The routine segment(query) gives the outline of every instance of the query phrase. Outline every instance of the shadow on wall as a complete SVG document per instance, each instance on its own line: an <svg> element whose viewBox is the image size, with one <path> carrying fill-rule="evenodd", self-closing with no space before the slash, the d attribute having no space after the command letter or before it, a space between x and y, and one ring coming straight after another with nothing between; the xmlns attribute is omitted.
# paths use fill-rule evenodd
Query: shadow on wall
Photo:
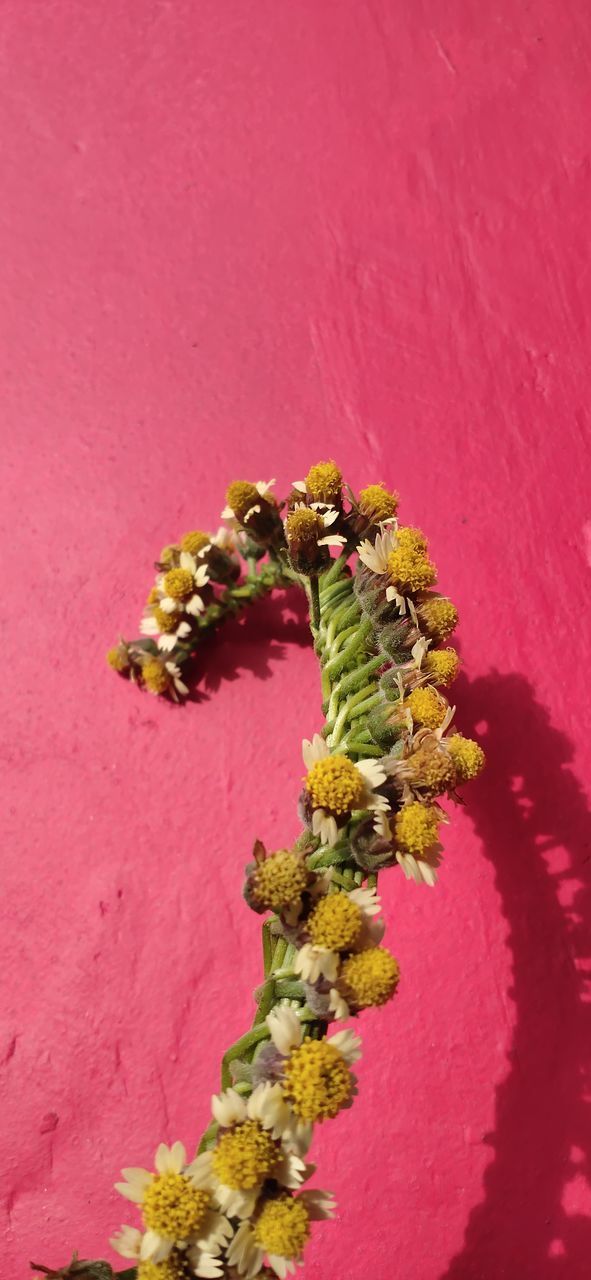
<svg viewBox="0 0 591 1280"><path fill-rule="evenodd" d="M509 1075L497 1089L495 1129L485 1140L495 1154L485 1174L483 1200L470 1214L462 1249L439 1280L588 1280L591 1273L591 996L589 981L591 949L591 824L584 796L568 767L573 755L569 741L553 728L524 676L494 672L471 682L463 678L455 685L462 732L481 736L489 757L486 773L470 793L469 808L484 854L494 864L497 886L510 930L507 941L513 956L513 985L508 994L515 1004L516 1023L509 1055ZM590 1216L580 1213L582 1200Z"/></svg>

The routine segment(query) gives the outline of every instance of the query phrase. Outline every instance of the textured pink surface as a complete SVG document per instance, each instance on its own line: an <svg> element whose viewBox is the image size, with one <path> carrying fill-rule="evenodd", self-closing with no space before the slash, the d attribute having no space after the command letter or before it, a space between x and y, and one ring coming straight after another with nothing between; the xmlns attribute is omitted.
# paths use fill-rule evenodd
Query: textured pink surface
<svg viewBox="0 0 591 1280"><path fill-rule="evenodd" d="M5 0L1 8L2 189L1 212L4 601L3 683L4 841L2 1172L8 1232L5 1274L26 1275L28 1258L58 1265L75 1245L87 1256L105 1254L107 1234L129 1215L111 1187L121 1164L147 1162L160 1138L194 1141L205 1123L222 1047L248 1024L259 969L258 922L240 901L241 872L255 834L272 845L295 836L301 737L321 726L317 677L300 604L264 605L204 658L203 701L180 711L134 692L107 672L102 655L120 628L133 635L158 546L188 526L215 526L228 479L277 475L282 489L319 457L335 454L355 486L377 479L401 488L404 517L428 529L443 584L459 603L465 673L457 687L460 727L484 732L491 763L448 832L446 865L435 893L388 877L384 905L404 978L395 1007L365 1020L360 1101L318 1137L319 1182L338 1194L339 1224L317 1230L305 1270L310 1278L392 1280L574 1280L587 1275L591 1244L589 1162L589 830L586 797L591 763L586 619L591 551L588 446L591 168L588 137L591 50L587 1L365 0L108 0L107 4Z"/></svg>

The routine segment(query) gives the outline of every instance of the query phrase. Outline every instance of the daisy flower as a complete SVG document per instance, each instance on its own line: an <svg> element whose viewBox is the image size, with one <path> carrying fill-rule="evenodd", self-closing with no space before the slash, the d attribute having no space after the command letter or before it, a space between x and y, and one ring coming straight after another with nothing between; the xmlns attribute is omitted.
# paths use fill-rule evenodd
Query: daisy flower
<svg viewBox="0 0 591 1280"><path fill-rule="evenodd" d="M334 983L338 973L340 961L340 953L360 950L374 942L384 933L382 923L375 929L375 918L380 912L380 901L375 888L358 887L350 891L328 894L320 898L309 915L305 925L309 940L298 951L293 964L294 971L306 982L314 983L323 977Z"/></svg>
<svg viewBox="0 0 591 1280"><path fill-rule="evenodd" d="M408 526L399 527L394 522L391 527L383 530L376 536L375 543L365 538L357 548L359 559L377 576L388 576L388 585L386 591L386 599L396 604L401 613L409 612L416 626L417 622L416 608L408 596L432 586L436 580L436 568L427 555L427 543L421 531Z"/></svg>
<svg viewBox="0 0 591 1280"><path fill-rule="evenodd" d="M176 1142L170 1147L161 1142L155 1154L155 1172L135 1167L122 1169L124 1181L116 1184L116 1189L126 1198L139 1206L146 1229L141 1238L138 1255L142 1261L162 1262L168 1258L174 1248L184 1248L190 1244L206 1257L215 1256L227 1231L227 1220L212 1208L212 1192L202 1176L197 1180L186 1166L186 1153L182 1142ZM126 1229L125 1244L129 1247L130 1240L129 1229ZM213 1273L201 1270L198 1275L208 1275Z"/></svg>
<svg viewBox="0 0 591 1280"><path fill-rule="evenodd" d="M238 1229L227 1251L228 1262L236 1268L238 1274L248 1280L259 1275L265 1261L280 1280L295 1272L297 1266L301 1265L303 1250L311 1235L311 1221L333 1218L336 1204L330 1193L318 1190L308 1190L296 1196L283 1194L267 1199L252 1221L244 1221Z"/></svg>
<svg viewBox="0 0 591 1280"><path fill-rule="evenodd" d="M242 1218L251 1217L265 1180L272 1179L284 1188L297 1188L313 1170L283 1144L283 1134L288 1131L291 1120L291 1113L279 1085L267 1082L257 1086L247 1101L232 1088L212 1098L212 1113L219 1126L217 1141L213 1149L198 1156L188 1170L192 1175L212 1187L217 1205L229 1216Z"/></svg>
<svg viewBox="0 0 591 1280"><path fill-rule="evenodd" d="M343 754L332 754L324 738L316 733L311 741L304 739L302 746L303 761L308 771L304 781L305 802L311 807L311 826L313 834L320 837L322 844L333 846L338 840L339 828L346 824L353 810L369 810L373 812L375 829L382 835L385 831L385 816L389 810L389 802L377 790L386 780L386 773L380 763L373 758L355 763Z"/></svg>
<svg viewBox="0 0 591 1280"><path fill-rule="evenodd" d="M336 1116L339 1111L351 1105L356 1092L356 1080L350 1069L361 1055L361 1040L353 1031L345 1030L320 1040L303 1037L302 1025L293 1008L282 1006L272 1010L266 1020L279 1060L277 1067L281 1072L280 1084L284 1100L288 1103L291 1113L289 1129L283 1135L300 1152L307 1150L311 1139L313 1124Z"/></svg>
<svg viewBox="0 0 591 1280"><path fill-rule="evenodd" d="M221 513L221 519L234 519L246 526L255 515L261 513L261 506L260 499L264 499L276 482L273 478L268 482L258 481L255 485L248 482L238 481L230 485L227 492L227 503Z"/></svg>
<svg viewBox="0 0 591 1280"><path fill-rule="evenodd" d="M203 564L198 565L195 556L187 551L181 551L178 565L158 576L155 587L160 594L159 607L165 613L173 614L181 609L195 618L204 611L205 605L199 592L209 581L207 566Z"/></svg>
<svg viewBox="0 0 591 1280"><path fill-rule="evenodd" d="M111 1247L123 1257L135 1260L138 1265L138 1276L146 1278L157 1275L159 1280L191 1280L195 1276L216 1280L225 1275L223 1263L220 1259L219 1254L223 1246L232 1236L232 1228L226 1221L223 1229L210 1233L209 1237L181 1249L173 1248L167 1257L156 1263L152 1260L143 1259L142 1254L143 1234L137 1229L126 1225L109 1240Z"/></svg>

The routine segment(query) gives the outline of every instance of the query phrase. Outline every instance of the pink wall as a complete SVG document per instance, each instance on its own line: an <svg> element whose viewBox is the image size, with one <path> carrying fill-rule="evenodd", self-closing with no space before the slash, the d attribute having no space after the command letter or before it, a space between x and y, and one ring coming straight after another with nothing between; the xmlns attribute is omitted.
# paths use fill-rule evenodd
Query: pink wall
<svg viewBox="0 0 591 1280"><path fill-rule="evenodd" d="M457 687L460 727L484 732L491 763L448 832L446 867L433 894L390 875L384 905L404 978L395 1007L365 1019L360 1101L318 1141L319 1181L339 1196L339 1224L317 1230L305 1275L330 1280L574 1280L587 1275L591 1244L589 1161L589 879L589 633L585 630L591 554L588 436L591 41L588 0L255 0L4 0L0 10L2 168L0 214L4 579L3 708L5 919L2 934L3 1183L6 1196L6 1274L25 1276L29 1258L58 1265L76 1245L86 1257L105 1254L107 1236L127 1215L111 1185L122 1164L143 1164L161 1138L194 1141L205 1123L222 1047L248 1023L258 968L258 923L241 902L241 872L255 834L272 846L295 836L301 737L321 726L316 669L299 603L263 607L204 657L203 700L180 711L131 690L108 672L102 655L119 630L134 634L155 551L188 526L215 526L228 479L278 477L282 489L319 457L335 455L355 486L378 479L401 489L404 517L428 529L442 582L459 604L465 673Z"/></svg>

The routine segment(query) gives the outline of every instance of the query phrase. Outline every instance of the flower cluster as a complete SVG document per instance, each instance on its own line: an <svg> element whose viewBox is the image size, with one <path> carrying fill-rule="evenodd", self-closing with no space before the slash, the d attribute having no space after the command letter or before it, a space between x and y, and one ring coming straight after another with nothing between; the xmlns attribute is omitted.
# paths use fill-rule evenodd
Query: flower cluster
<svg viewBox="0 0 591 1280"><path fill-rule="evenodd" d="M386 945L377 878L385 868L397 868L419 885L435 886L442 855L440 828L449 819L443 801L458 799L458 787L477 776L485 761L481 747L452 728L455 710L445 694L459 671L459 656L447 642L459 620L454 604L436 589L437 572L422 531L398 522L398 495L375 483L354 496L333 461L313 465L304 481L295 482L285 505L277 502L268 483L233 482L222 516L229 524L215 538L193 532L162 552L142 626L143 641L118 646L110 665L127 671L153 692L183 693L179 670L206 618L220 618L263 591L297 580L308 593L314 641L322 672L324 727L302 743L304 776L298 805L304 831L294 846L270 851L257 839L243 890L249 907L266 918L263 927L264 980L256 993L257 1011L252 1028L224 1055L221 1092L212 1098L212 1120L192 1160L180 1142L157 1148L153 1170L126 1168L118 1190L140 1209L142 1225L123 1227L112 1243L117 1251L135 1262L138 1280L186 1280L190 1277L287 1277L299 1266L315 1220L333 1216L332 1195L306 1187L316 1168L306 1160L317 1127L352 1105L357 1089L353 1068L362 1050L357 1031L339 1025L394 999L401 978L398 961ZM242 578L240 556L249 568Z"/></svg>

